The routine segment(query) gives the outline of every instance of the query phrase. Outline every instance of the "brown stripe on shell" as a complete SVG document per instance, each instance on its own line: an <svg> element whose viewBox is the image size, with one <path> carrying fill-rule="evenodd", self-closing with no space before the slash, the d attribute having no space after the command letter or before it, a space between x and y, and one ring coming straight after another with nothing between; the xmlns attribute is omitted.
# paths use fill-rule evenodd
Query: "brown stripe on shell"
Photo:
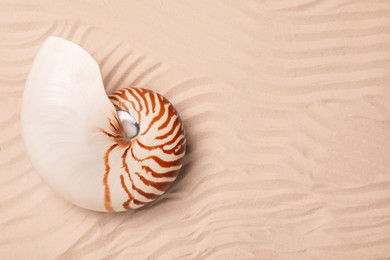
<svg viewBox="0 0 390 260"><path fill-rule="evenodd" d="M160 196L152 193L148 193L143 191L137 187L136 187L132 178L126 161L128 150L132 148L129 146L125 151L122 156L122 166L127 174L129 179L132 184L132 186L133 190L134 190L143 196L149 199L155 199L159 197Z"/></svg>
<svg viewBox="0 0 390 260"><path fill-rule="evenodd" d="M141 205L145 204L145 203L135 199L134 197L128 189L125 183L123 175L121 175L121 184L128 196L128 200L122 204L125 209L129 209L130 208L129 205L132 200L136 205ZM126 160L127 155L128 151L131 147L130 144L125 150L121 157L122 159L122 166L127 174L132 184L133 190L134 188L134 184L131 178Z"/></svg>
<svg viewBox="0 0 390 260"><path fill-rule="evenodd" d="M145 90L145 92L147 92L149 94L151 102L152 108L152 112L155 113L156 102L155 101L155 97L154 93L149 90Z"/></svg>
<svg viewBox="0 0 390 260"><path fill-rule="evenodd" d="M170 161L166 161L162 159L157 156L153 155L146 157L142 159L138 158L134 155L133 150L131 150L132 157L139 162L144 162L142 161L148 160L150 159L154 161L160 166L166 168L168 168L172 166L177 166L181 165L181 158L180 158L176 160Z"/></svg>
<svg viewBox="0 0 390 260"><path fill-rule="evenodd" d="M131 201L132 199L133 201L133 198L126 185L124 181L124 177L122 173L120 176L121 182L121 184L123 188L127 194L128 196L128 200L123 203L123 207L127 210L131 209L130 208L129 205Z"/></svg>
<svg viewBox="0 0 390 260"><path fill-rule="evenodd" d="M146 117L149 113L149 106L145 96L143 92L142 93L143 89L135 89L135 92L138 93L141 98L144 102L145 107L146 111Z"/></svg>
<svg viewBox="0 0 390 260"><path fill-rule="evenodd" d="M146 186L151 186L163 192L167 190L167 189L171 184L173 182L157 182L151 181L142 176L139 172L135 172L135 173ZM175 172L177 172L176 170Z"/></svg>
<svg viewBox="0 0 390 260"><path fill-rule="evenodd" d="M152 119L152 120L149 124L149 125L146 130L141 134L144 135L145 135L158 120L160 120L165 113L166 109L165 104L161 104L160 106L160 110L158 115ZM159 96L158 98L160 102L160 104L162 100L161 100Z"/></svg>
<svg viewBox="0 0 390 260"><path fill-rule="evenodd" d="M176 112L172 106L171 105L168 109L168 115L166 121L158 127L158 130L160 130L166 127L167 127L167 126L169 123L171 119L175 113Z"/></svg>
<svg viewBox="0 0 390 260"><path fill-rule="evenodd" d="M184 136L182 132L180 131L178 131L173 138L169 141L165 143L164 142L164 146L170 145L175 143L180 136L183 136L184 139Z"/></svg>
<svg viewBox="0 0 390 260"><path fill-rule="evenodd" d="M162 144L154 146L148 146L144 144L139 140L136 140L136 143L142 148L151 151L155 149L160 149L165 153L170 154L179 155L183 152L178 152L180 149L178 151L174 151L180 146L183 146L184 151L185 149L185 144L184 146L185 140L185 138L183 137L174 148L167 150L163 148L163 147L168 144Z"/></svg>
<svg viewBox="0 0 390 260"><path fill-rule="evenodd" d="M145 191L136 185L132 177L136 176L146 186L152 187L162 192L166 191L173 181L162 180L161 182L149 180L151 176L157 179L166 178L175 178L180 170L170 170L172 167L181 166L186 144L183 126L179 116L171 104L162 96L148 89L122 89L112 94L110 98L116 110L123 110L132 113L138 113L137 123L141 126L142 131L139 135L131 140L124 138L125 134L121 123L116 113L113 116L114 120L109 120L108 125L110 130L100 129L101 132L113 140L114 144L110 146L105 155L105 163L106 169L104 177L105 193L105 206L108 211L112 211L111 200L111 196L109 189L108 176L111 168L109 164L109 155L111 151L117 147L124 149L122 156L122 167L125 172L119 176L122 187L128 198L123 204L124 209L130 209L132 202L136 205L142 206L148 203L140 201L135 199L132 193L136 192L149 200L153 200L159 197L160 195ZM147 154L145 158L137 158L134 153L133 149L134 145L139 145L140 148L150 151L157 149L161 150L163 153L173 155L172 160L163 159L158 156L151 153ZM159 124L155 129L159 131L166 129L165 133L159 133L153 138L156 140L162 140L164 143L153 146L149 146L142 143L142 136L146 135L155 124ZM127 161L129 151L131 155L131 158L139 163L142 170L139 172L130 170ZM156 172L150 167L144 163L145 160L152 160L161 167L160 172ZM148 126L141 125L142 117L150 117ZM164 149L165 146L174 146L169 149ZM160 107L157 110L157 101ZM131 189L128 188L127 184L131 185Z"/></svg>
<svg viewBox="0 0 390 260"><path fill-rule="evenodd" d="M111 100L112 102L113 100L116 102L121 106L125 104L124 100L125 101L130 103L134 111L140 112L140 110L136 108L136 106L133 101L129 100L128 96L126 95L126 91L123 89L120 90L110 95L109 97ZM128 112L130 112L129 110Z"/></svg>
<svg viewBox="0 0 390 260"><path fill-rule="evenodd" d="M161 135L154 138L157 140L161 140L170 136L178 127L180 128L179 124L180 124L180 120L178 116L175 120L170 131L163 135ZM180 130L179 128L178 132L180 132Z"/></svg>
<svg viewBox="0 0 390 260"><path fill-rule="evenodd" d="M148 173L152 175L153 177L158 178L172 178L177 176L178 170L169 171L164 173L159 173L153 170L148 166L142 166L142 169L146 171Z"/></svg>
<svg viewBox="0 0 390 260"><path fill-rule="evenodd" d="M106 210L110 212L114 211L111 205L111 197L109 185L108 180L109 173L111 168L109 162L109 155L111 151L115 149L118 145L119 144L114 144L108 148L104 156L105 172L103 179L104 191L104 203Z"/></svg>
<svg viewBox="0 0 390 260"><path fill-rule="evenodd" d="M139 111L142 111L143 109L142 103L141 102L138 96L133 92L135 90L133 89L128 89L128 93L135 98L135 99L139 105Z"/></svg>

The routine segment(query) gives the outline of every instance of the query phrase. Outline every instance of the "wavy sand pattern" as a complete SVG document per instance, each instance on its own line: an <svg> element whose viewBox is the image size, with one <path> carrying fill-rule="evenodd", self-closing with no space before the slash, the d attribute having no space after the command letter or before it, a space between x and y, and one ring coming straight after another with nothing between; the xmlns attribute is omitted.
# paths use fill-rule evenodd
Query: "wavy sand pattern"
<svg viewBox="0 0 390 260"><path fill-rule="evenodd" d="M390 1L315 0L275 1L121 1L42 1L20 1L0 2L0 255L2 259L93 259L105 257L115 259L303 259L384 259L390 255ZM94 213L74 207L55 196L34 171L26 155L21 137L19 114L24 83L37 49L48 35L56 35L74 41L87 49L100 64L107 92L130 86L154 89L170 99L182 116L188 135L188 151L182 175L168 194L150 208L122 214Z"/></svg>

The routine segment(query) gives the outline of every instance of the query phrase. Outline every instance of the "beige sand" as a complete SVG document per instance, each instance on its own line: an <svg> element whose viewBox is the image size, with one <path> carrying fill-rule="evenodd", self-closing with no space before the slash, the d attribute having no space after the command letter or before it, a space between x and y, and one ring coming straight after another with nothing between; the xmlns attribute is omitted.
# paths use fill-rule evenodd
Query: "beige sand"
<svg viewBox="0 0 390 260"><path fill-rule="evenodd" d="M0 259L95 259L104 257L124 259L254 259L383 259L390 256L390 1L311 0L281 1L51 1L9 1L0 3ZM39 178L32 168L21 140L19 114L24 83L39 44L49 35L57 35L78 43L89 51L100 64L107 91L130 86L149 87L165 95L174 103L184 119L188 134L189 148L182 177L162 201L149 209L119 214L102 214L79 209L58 198Z"/></svg>

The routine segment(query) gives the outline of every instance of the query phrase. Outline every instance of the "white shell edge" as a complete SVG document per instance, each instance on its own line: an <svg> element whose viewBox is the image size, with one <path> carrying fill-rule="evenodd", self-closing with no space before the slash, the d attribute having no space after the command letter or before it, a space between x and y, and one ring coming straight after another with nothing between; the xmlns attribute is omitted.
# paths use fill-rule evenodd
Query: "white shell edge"
<svg viewBox="0 0 390 260"><path fill-rule="evenodd" d="M107 211L104 207L104 194L102 182L102 177L105 169L102 162L105 150L111 145L110 141L97 130L101 128L108 128L108 117L112 117L116 112L105 92L99 67L95 60L81 47L69 41L56 37L49 37L42 45L35 59L28 78L23 95L21 114L22 132L27 152L34 167L43 179L66 200L81 207L97 211ZM123 211L124 209L113 204L114 210Z"/></svg>

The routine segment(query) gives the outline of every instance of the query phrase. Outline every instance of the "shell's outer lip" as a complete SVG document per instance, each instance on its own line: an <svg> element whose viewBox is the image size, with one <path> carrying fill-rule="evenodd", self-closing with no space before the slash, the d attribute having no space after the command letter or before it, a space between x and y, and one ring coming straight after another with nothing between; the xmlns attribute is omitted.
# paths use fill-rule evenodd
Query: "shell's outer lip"
<svg viewBox="0 0 390 260"><path fill-rule="evenodd" d="M104 171L104 167L100 161L104 154L104 149L112 142L104 136L96 132L98 128L108 128L107 118L117 112L105 92L99 66L90 54L78 45L74 43L58 37L49 37L41 46L37 53L29 73L23 93L21 112L21 118L22 134L27 153L34 168L44 181L63 198L72 203L81 207L97 211L106 211L101 202L105 192L101 186L102 179L94 177L94 173Z"/></svg>
<svg viewBox="0 0 390 260"><path fill-rule="evenodd" d="M140 128L138 124L134 118L126 111L122 110L117 110L117 114L123 129L126 135L126 137L131 138L131 139L137 136L139 133Z"/></svg>

